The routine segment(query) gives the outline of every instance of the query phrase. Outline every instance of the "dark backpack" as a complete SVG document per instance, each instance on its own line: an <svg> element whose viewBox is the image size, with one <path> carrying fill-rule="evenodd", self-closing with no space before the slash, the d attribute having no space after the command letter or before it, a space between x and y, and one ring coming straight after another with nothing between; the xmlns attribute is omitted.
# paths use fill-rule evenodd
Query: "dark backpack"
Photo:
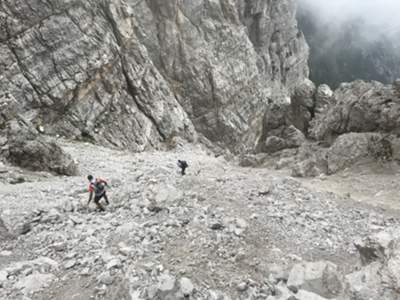
<svg viewBox="0 0 400 300"><path fill-rule="evenodd" d="M178 164L179 167L184 169L188 167L188 166L187 162L183 160L184 161L180 160L179 159Z"/></svg>
<svg viewBox="0 0 400 300"><path fill-rule="evenodd" d="M105 190L105 183L100 181L96 181L94 184L94 188L96 196L97 195L102 195Z"/></svg>

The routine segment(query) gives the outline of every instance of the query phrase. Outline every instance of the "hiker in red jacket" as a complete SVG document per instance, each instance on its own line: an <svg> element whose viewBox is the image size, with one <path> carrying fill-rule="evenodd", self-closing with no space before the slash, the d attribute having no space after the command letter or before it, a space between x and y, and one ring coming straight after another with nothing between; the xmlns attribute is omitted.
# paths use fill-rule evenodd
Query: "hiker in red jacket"
<svg viewBox="0 0 400 300"><path fill-rule="evenodd" d="M105 187L107 186L107 182L105 180L98 178L94 179L93 175L88 175L87 179L88 179L90 183L89 186L89 192L90 194L88 204L89 205L92 199L94 193L94 201L96 205L99 209L101 211L105 211L104 207L100 204L100 200L104 197L105 200L107 205L109 204L108 198L106 194L106 191Z"/></svg>

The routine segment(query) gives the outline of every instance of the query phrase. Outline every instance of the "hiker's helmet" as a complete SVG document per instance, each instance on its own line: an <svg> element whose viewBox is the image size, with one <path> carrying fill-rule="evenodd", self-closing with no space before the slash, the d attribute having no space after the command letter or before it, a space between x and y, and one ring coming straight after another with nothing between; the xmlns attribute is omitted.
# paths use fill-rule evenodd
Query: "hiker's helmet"
<svg viewBox="0 0 400 300"><path fill-rule="evenodd" d="M87 178L90 182L91 181L93 180L93 176L92 175L88 175Z"/></svg>

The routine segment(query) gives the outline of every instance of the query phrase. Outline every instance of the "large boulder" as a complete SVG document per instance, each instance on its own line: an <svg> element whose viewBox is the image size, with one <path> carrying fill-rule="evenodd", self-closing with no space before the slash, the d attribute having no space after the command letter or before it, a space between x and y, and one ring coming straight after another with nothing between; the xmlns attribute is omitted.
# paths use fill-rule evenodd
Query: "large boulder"
<svg viewBox="0 0 400 300"><path fill-rule="evenodd" d="M55 141L40 135L29 123L20 120L18 121L12 121L10 124L8 134L8 152L7 157L10 162L20 167L35 171L47 171L62 175L67 175L71 176L76 175L79 173L77 164L74 161L71 156L64 152L61 147L57 145Z"/></svg>
<svg viewBox="0 0 400 300"><path fill-rule="evenodd" d="M351 300L366 300L375 299L396 300L398 299L393 290L388 289L382 285L382 278L381 276L382 266L379 262L375 262L365 267L361 270L353 273L346 276L347 292Z"/></svg>
<svg viewBox="0 0 400 300"><path fill-rule="evenodd" d="M384 262L388 258L390 254L391 248L395 240L400 240L400 230L395 228L390 228L388 229L371 235L363 239L359 239L354 242L354 244L360 254L360 258L363 265L367 265L375 261Z"/></svg>
<svg viewBox="0 0 400 300"><path fill-rule="evenodd" d="M291 105L290 103L291 111L291 123L297 128L304 133L307 133L310 123L314 113L315 99L316 87L314 83L307 79L296 87L294 92L291 98Z"/></svg>
<svg viewBox="0 0 400 300"><path fill-rule="evenodd" d="M301 84L296 87L294 93L292 97L292 104L298 105L311 109L313 109L315 105L315 95L317 90L315 85L311 80L307 79L305 79Z"/></svg>
<svg viewBox="0 0 400 300"><path fill-rule="evenodd" d="M347 133L349 134L344 134L338 137L334 143L327 152L328 173L332 174L344 169L362 160L367 159L373 160L381 158L389 158L392 156L391 145L381 134L371 133Z"/></svg>
<svg viewBox="0 0 400 300"><path fill-rule="evenodd" d="M351 300L365 300L374 299L397 300L400 298L400 232L399 228L389 228L384 231L377 233L355 242L356 248L358 249L363 267L358 271L346 276L347 293Z"/></svg>
<svg viewBox="0 0 400 300"><path fill-rule="evenodd" d="M281 132L280 132L279 136L274 135L270 136L266 139L264 144L262 148L263 152L268 153L273 153L284 149L297 148L301 146L306 140L304 134L298 129L292 125L287 127L283 127Z"/></svg>
<svg viewBox="0 0 400 300"><path fill-rule="evenodd" d="M342 278L337 269L337 266L330 262L324 261L318 262L308 262L295 265L290 272L287 284L288 288L294 292L301 290L303 290L314 293L329 299L334 298L341 294L343 290Z"/></svg>
<svg viewBox="0 0 400 300"><path fill-rule="evenodd" d="M298 150L298 151L294 157L294 161L290 166L292 170L292 176L297 177L315 177L328 172L326 155L327 149L323 148L316 144L312 143L304 143Z"/></svg>
<svg viewBox="0 0 400 300"><path fill-rule="evenodd" d="M257 147L257 152L272 153L279 150L284 149L285 141L281 137L282 132L290 125L290 107L289 103L281 102L283 103L273 103L267 107L264 115L263 124L263 131L262 136L259 141Z"/></svg>
<svg viewBox="0 0 400 300"><path fill-rule="evenodd" d="M256 148L257 152L270 153L274 153L283 149L298 148L304 143L306 139L305 135L311 115L307 107L300 105L294 105L289 102L282 101L278 103L274 103L267 107L264 117L263 124L263 132Z"/></svg>
<svg viewBox="0 0 400 300"><path fill-rule="evenodd" d="M291 176L296 177L306 178L309 177L316 177L326 173L324 171L318 163L318 161L313 158L308 158L310 159L301 160L293 164L291 168Z"/></svg>
<svg viewBox="0 0 400 300"><path fill-rule="evenodd" d="M22 293L26 295L32 294L36 292L38 292L48 287L56 278L56 276L52 274L46 274L34 273L36 274L31 274L27 276L20 279L15 285L16 289L22 290Z"/></svg>

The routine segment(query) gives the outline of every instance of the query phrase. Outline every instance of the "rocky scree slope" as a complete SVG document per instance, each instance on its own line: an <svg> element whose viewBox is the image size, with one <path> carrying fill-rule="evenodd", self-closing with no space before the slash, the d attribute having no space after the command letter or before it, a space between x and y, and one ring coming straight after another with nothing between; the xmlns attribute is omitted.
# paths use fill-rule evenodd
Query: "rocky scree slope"
<svg viewBox="0 0 400 300"><path fill-rule="evenodd" d="M112 146L139 151L160 147L163 142L176 135L192 140L196 138L196 132L237 152L254 148L261 134L261 125L268 99L285 98L287 92L308 76L307 60L308 49L302 34L298 31L295 18L295 1L260 0L256 1L234 0L161 1L157 0L137 1L108 0L100 1L54 0L48 1L36 0L28 3L24 1L2 1L0 5L0 74L1 106L14 105L17 113L47 134L78 138Z"/></svg>
<svg viewBox="0 0 400 300"><path fill-rule="evenodd" d="M133 154L81 143L60 142L64 151L74 159L84 173L95 173L110 180L110 205L103 214L85 206L87 200L86 183L81 176L57 177L37 172L26 182L16 185L1 183L0 209L4 224L0 224L0 299L7 299L140 299L253 299L286 300L336 299L367 300L383 294L380 299L395 300L398 295L398 264L396 232L380 233L384 228L400 226L398 217L329 193L319 193L305 187L296 180L268 170L235 167L221 157L216 158L199 147L179 145L174 151ZM174 162L183 157L191 162L187 176L181 177ZM357 246L363 260L357 263ZM357 273L352 273L357 265L361 266Z"/></svg>

